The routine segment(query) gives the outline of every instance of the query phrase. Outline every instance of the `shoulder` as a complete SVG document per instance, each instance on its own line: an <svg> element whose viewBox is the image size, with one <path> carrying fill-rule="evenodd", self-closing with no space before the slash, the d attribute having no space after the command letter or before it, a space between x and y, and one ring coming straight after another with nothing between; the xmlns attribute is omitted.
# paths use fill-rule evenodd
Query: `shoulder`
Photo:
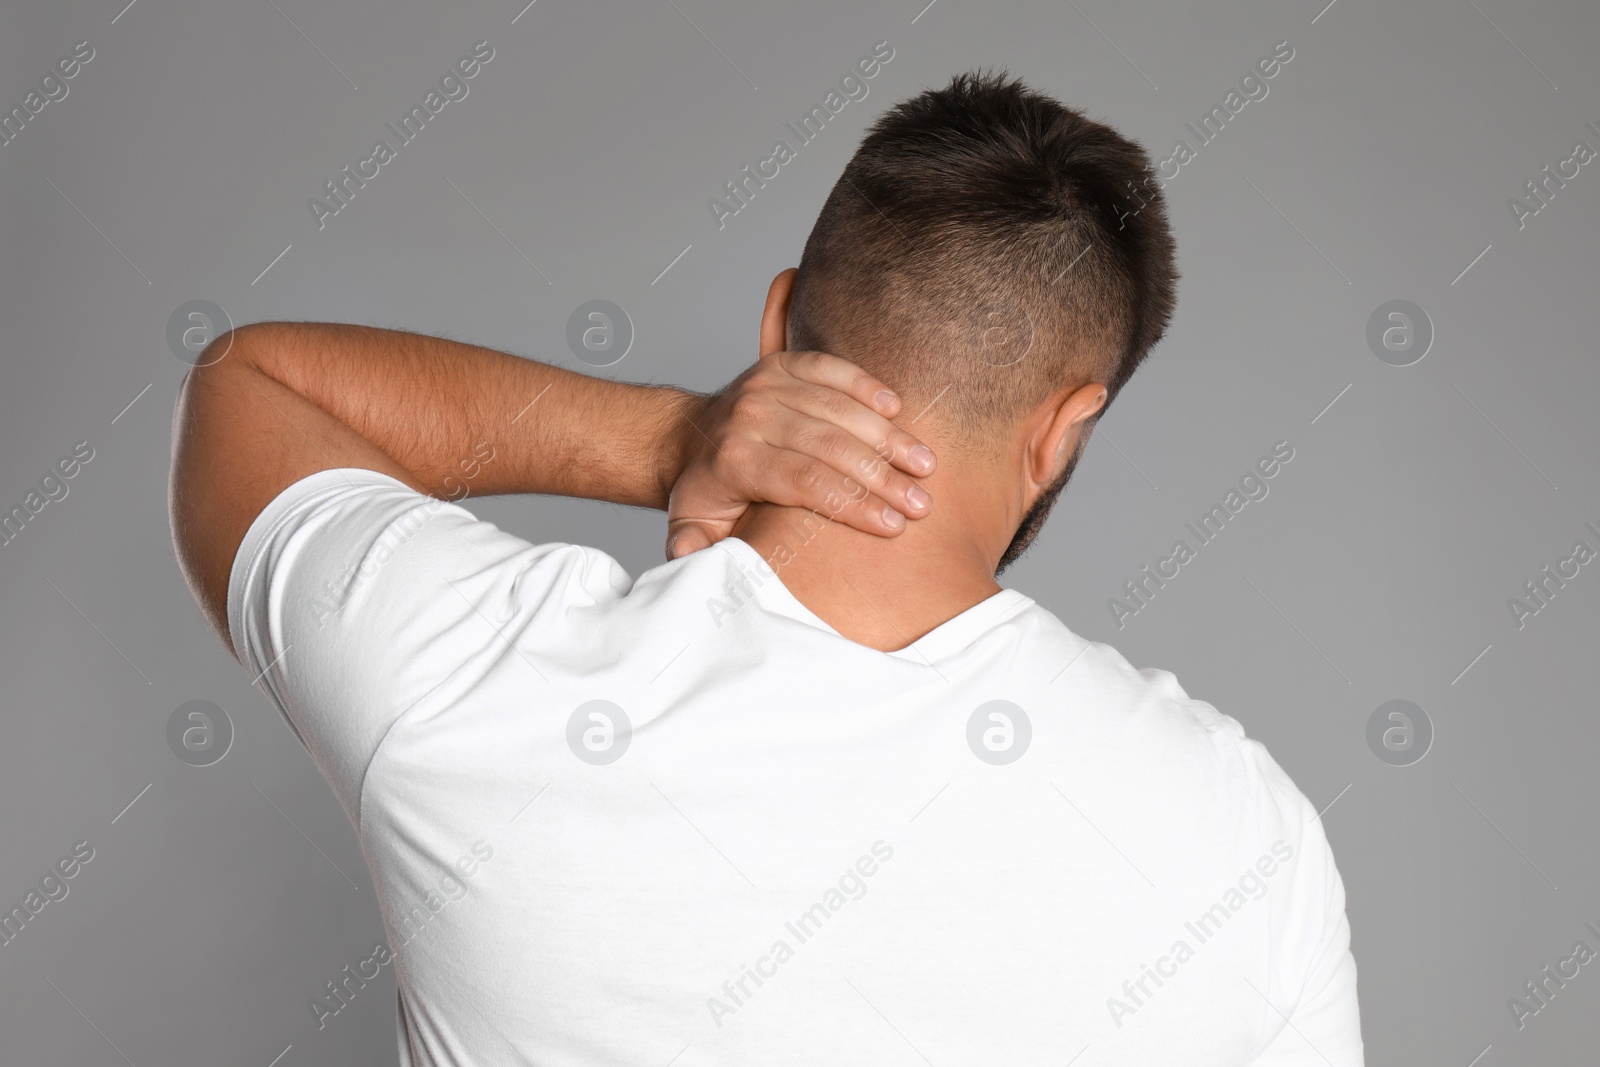
<svg viewBox="0 0 1600 1067"><path fill-rule="evenodd" d="M1059 708L1111 759L1120 761L1138 778L1159 774L1169 783L1164 793L1182 789L1186 802L1213 817L1228 816L1262 823L1262 831L1295 826L1316 813L1304 795L1261 742L1249 736L1243 723L1207 701L1190 695L1171 670L1135 666L1112 645L1079 637L1057 622L1061 636L1058 656L1067 667L1054 688L1061 690Z"/></svg>

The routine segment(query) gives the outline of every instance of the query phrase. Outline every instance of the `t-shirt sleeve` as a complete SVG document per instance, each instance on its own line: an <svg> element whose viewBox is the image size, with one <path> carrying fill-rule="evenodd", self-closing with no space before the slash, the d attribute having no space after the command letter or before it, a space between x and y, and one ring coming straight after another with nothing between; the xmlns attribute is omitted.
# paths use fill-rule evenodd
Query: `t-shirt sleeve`
<svg viewBox="0 0 1600 1067"><path fill-rule="evenodd" d="M1254 1067L1360 1067L1365 1062L1357 998L1356 965L1351 950L1344 886L1316 809L1258 743L1246 741L1262 792L1271 798L1262 805L1262 823L1295 854L1282 868L1289 878L1272 893L1272 977L1252 995L1259 1000L1264 1022L1263 1050L1249 1063Z"/></svg>
<svg viewBox="0 0 1600 1067"><path fill-rule="evenodd" d="M391 726L406 712L442 690L464 692L507 656L537 659L540 632L565 625L570 607L625 593L631 581L609 555L566 543L531 544L448 502L419 493L390 476L362 468L318 471L286 488L253 522L239 548L230 575L227 610L230 636L242 662L281 713L330 783L351 820L359 827L361 786L369 763Z"/></svg>

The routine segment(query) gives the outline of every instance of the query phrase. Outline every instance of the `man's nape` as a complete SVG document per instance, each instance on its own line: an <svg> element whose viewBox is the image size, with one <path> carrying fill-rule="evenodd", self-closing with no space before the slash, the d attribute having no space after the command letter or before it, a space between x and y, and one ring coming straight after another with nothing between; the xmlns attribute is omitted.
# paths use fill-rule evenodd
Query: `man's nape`
<svg viewBox="0 0 1600 1067"><path fill-rule="evenodd" d="M775 570L786 588L805 606L848 639L884 651L903 648L946 621L1000 591L995 573L1018 552L1017 539L1031 540L1075 465L1084 435L1107 395L1104 385L1091 383L1058 391L1020 419L998 443L972 442L940 420L937 405L912 394L897 421L930 442L939 456L939 467L922 482L934 500L931 512L891 539L863 533L827 519L826 513L767 504L753 505L734 529L734 535L752 546ZM795 275L787 270L773 281L762 317L761 354L786 348L789 301Z"/></svg>

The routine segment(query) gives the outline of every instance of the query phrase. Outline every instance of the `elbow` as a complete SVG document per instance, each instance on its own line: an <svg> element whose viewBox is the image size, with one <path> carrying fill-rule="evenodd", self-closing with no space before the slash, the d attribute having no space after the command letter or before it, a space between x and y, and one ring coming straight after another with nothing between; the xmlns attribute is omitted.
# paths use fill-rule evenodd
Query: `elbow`
<svg viewBox="0 0 1600 1067"><path fill-rule="evenodd" d="M172 427L173 495L177 495L179 473L191 465L188 461L197 447L196 424L211 417L218 405L226 404L236 388L241 373L247 375L260 371L256 356L262 349L263 334L269 333L277 324L259 323L226 329L199 349L189 348L193 355L190 367L179 384L174 406Z"/></svg>
<svg viewBox="0 0 1600 1067"><path fill-rule="evenodd" d="M228 328L196 351L190 367L179 385L177 407L179 412L201 402L200 398L214 393L213 386L222 386L242 373L268 373L272 353L281 346L285 323L261 322Z"/></svg>
<svg viewBox="0 0 1600 1067"><path fill-rule="evenodd" d="M244 362L254 364L255 354L261 352L275 334L280 333L284 324L273 322L261 322L230 328L220 333L200 349L192 362L189 375L228 363Z"/></svg>

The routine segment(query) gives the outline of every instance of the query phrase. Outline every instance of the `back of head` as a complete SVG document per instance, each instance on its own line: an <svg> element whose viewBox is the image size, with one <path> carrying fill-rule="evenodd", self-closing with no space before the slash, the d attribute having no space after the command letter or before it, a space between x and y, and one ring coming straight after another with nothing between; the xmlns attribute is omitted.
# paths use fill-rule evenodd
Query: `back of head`
<svg viewBox="0 0 1600 1067"><path fill-rule="evenodd" d="M987 448L1005 440L1019 419L1060 389L1098 382L1108 387L1108 405L1164 331L1173 311L1177 273L1163 198L1144 150L1109 128L1006 76L975 72L897 105L874 124L831 192L807 241L789 307L789 347L833 352L860 365L903 394L910 412L938 399L934 423L961 442Z"/></svg>

